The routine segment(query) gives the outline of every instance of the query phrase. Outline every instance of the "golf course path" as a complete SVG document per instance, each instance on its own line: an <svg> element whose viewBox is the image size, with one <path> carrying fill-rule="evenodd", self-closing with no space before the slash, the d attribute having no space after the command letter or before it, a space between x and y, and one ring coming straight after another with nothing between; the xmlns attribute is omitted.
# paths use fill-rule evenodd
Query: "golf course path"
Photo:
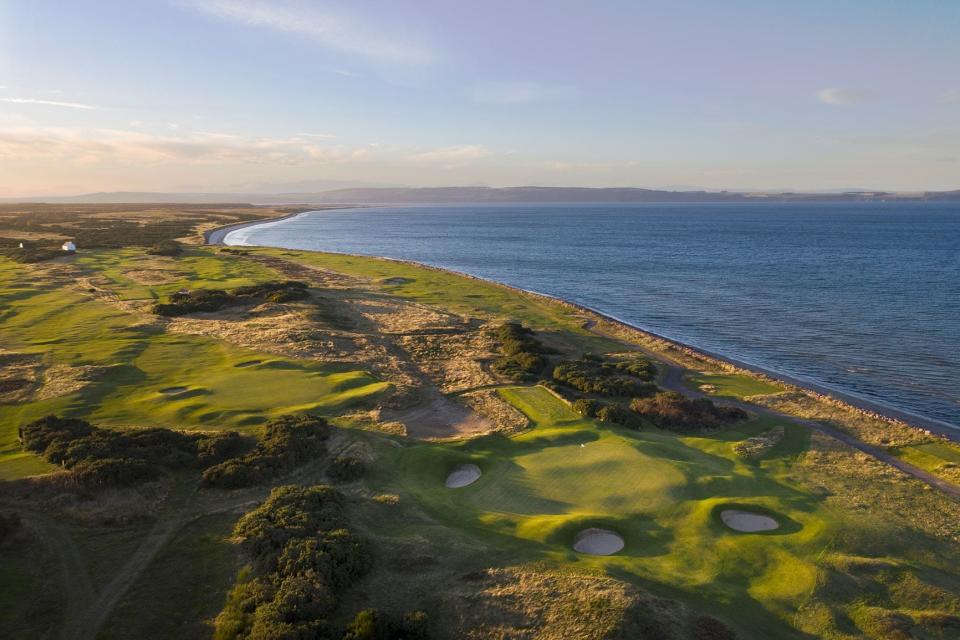
<svg viewBox="0 0 960 640"><path fill-rule="evenodd" d="M641 352L664 366L658 382L664 388L693 398L708 398L720 404L737 407L759 415L771 417L801 425L829 436L901 471L941 491L956 500L960 500L960 486L948 482L925 470L908 463L890 454L868 444L845 432L822 423L790 415L744 401L731 398L719 399L708 394L687 388L683 381L688 369L666 356L637 345L629 344L631 348ZM585 329L606 338L623 342L622 340L599 329L592 319L583 324Z"/></svg>

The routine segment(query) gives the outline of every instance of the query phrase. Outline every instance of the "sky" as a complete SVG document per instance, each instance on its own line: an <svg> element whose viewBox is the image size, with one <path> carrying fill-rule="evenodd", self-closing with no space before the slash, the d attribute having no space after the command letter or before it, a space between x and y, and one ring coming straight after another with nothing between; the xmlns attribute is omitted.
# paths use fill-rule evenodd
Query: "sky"
<svg viewBox="0 0 960 640"><path fill-rule="evenodd" d="M305 191L336 185L634 186L651 188L944 190L960 188L960 3L956 0L755 0L483 0L351 0L0 0L0 196L65 195L101 191Z"/></svg>

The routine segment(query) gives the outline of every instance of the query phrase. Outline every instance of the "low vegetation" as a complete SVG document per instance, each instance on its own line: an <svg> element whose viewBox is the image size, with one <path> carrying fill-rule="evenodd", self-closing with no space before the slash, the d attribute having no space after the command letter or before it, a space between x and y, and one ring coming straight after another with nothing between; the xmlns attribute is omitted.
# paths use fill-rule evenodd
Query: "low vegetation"
<svg viewBox="0 0 960 640"><path fill-rule="evenodd" d="M164 256L171 257L179 255L184 251L180 243L171 239L164 239L150 247L146 252L149 255Z"/></svg>
<svg viewBox="0 0 960 640"><path fill-rule="evenodd" d="M67 469L78 484L89 487L112 487L127 486L159 477L166 470L182 468L203 468L220 462L242 449L244 440L236 432L200 433L188 433L159 428L120 431L98 428L81 419L59 417L51 415L20 427L19 436L24 449L41 455L48 461Z"/></svg>
<svg viewBox="0 0 960 640"><path fill-rule="evenodd" d="M586 356L578 360L559 363L553 370L553 379L580 392L611 397L632 397L648 395L656 391L656 386L651 382L656 372L654 365L646 359L635 358L627 360L609 360L595 356Z"/></svg>
<svg viewBox="0 0 960 640"><path fill-rule="evenodd" d="M705 429L717 428L749 418L746 412L739 408L718 405L706 398L691 399L675 392L665 391L648 398L636 398L630 402L630 409L644 419L663 429L686 433Z"/></svg>
<svg viewBox="0 0 960 640"><path fill-rule="evenodd" d="M734 446L734 451L741 457L749 459L756 459L762 457L782 441L785 434L785 430L783 426L777 426L767 431L746 439L738 443Z"/></svg>
<svg viewBox="0 0 960 640"><path fill-rule="evenodd" d="M502 351L504 355L493 363L492 368L498 373L513 380L518 381L534 379L543 369L547 365L544 356L548 351L534 336L534 332L530 329L517 322L507 322L498 329L497 334Z"/></svg>
<svg viewBox="0 0 960 640"><path fill-rule="evenodd" d="M168 303L156 303L152 310L158 315L171 317L200 312L214 312L228 306L247 305L263 302L283 303L306 299L309 295L307 284L299 281L282 281L240 287L229 292L218 289L205 289L177 292L170 295Z"/></svg>
<svg viewBox="0 0 960 640"><path fill-rule="evenodd" d="M227 489L251 486L281 476L310 461L326 455L326 442L330 433L330 428L326 420L320 417L307 415L281 417L265 425L254 449L245 455L229 459L208 468L203 473L202 479L205 486Z"/></svg>
<svg viewBox="0 0 960 640"><path fill-rule="evenodd" d="M215 636L218 640L284 638L336 639L340 637L331 621L340 606L341 594L368 570L371 560L369 542L351 530L346 515L346 499L343 494L328 486L297 487L285 486L274 489L261 506L247 514L237 524L233 532L252 563L231 592L224 610L217 618Z"/></svg>

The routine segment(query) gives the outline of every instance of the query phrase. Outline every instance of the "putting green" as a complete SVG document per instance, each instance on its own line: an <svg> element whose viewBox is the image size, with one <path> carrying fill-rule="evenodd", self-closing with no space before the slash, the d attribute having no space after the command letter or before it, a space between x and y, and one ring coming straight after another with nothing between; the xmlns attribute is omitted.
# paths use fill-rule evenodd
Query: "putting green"
<svg viewBox="0 0 960 640"><path fill-rule="evenodd" d="M791 451L752 466L739 461L731 446L747 435L770 427L762 420L739 426L739 430L688 438L655 431L637 432L597 424L578 415L543 387L501 389L501 396L527 415L535 427L514 437L494 435L459 443L413 445L393 452L405 488L416 495L435 517L522 553L625 572L640 581L659 581L670 575L670 584L726 601L753 597L766 608L794 607L798 595L813 590L819 572L811 552L829 542L833 516L808 495L789 484L785 474ZM747 537L732 531L721 522L717 510L730 503L775 514L789 525L777 530ZM613 530L624 538L625 548L612 556L590 556L570 551L580 532L591 527ZM484 473L477 481L452 493L443 486L448 469L466 462L478 465Z"/></svg>

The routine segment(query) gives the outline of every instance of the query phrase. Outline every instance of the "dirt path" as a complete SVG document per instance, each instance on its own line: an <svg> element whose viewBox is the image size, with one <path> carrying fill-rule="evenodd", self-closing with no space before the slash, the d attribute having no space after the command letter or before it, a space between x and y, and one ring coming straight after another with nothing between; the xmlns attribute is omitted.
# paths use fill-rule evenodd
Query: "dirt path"
<svg viewBox="0 0 960 640"><path fill-rule="evenodd" d="M665 389L696 398L708 398L720 404L738 407L746 411L798 424L825 434L942 491L942 492L960 501L960 487L944 480L927 471L906 462L882 450L867 444L847 433L824 424L783 413L744 401L726 398L720 399L686 387L683 382L687 369L668 357L643 347L631 344L630 347L655 360L662 365L662 370L658 378L658 384ZM594 319L584 323L584 328L602 337L623 342L622 340L597 328Z"/></svg>

